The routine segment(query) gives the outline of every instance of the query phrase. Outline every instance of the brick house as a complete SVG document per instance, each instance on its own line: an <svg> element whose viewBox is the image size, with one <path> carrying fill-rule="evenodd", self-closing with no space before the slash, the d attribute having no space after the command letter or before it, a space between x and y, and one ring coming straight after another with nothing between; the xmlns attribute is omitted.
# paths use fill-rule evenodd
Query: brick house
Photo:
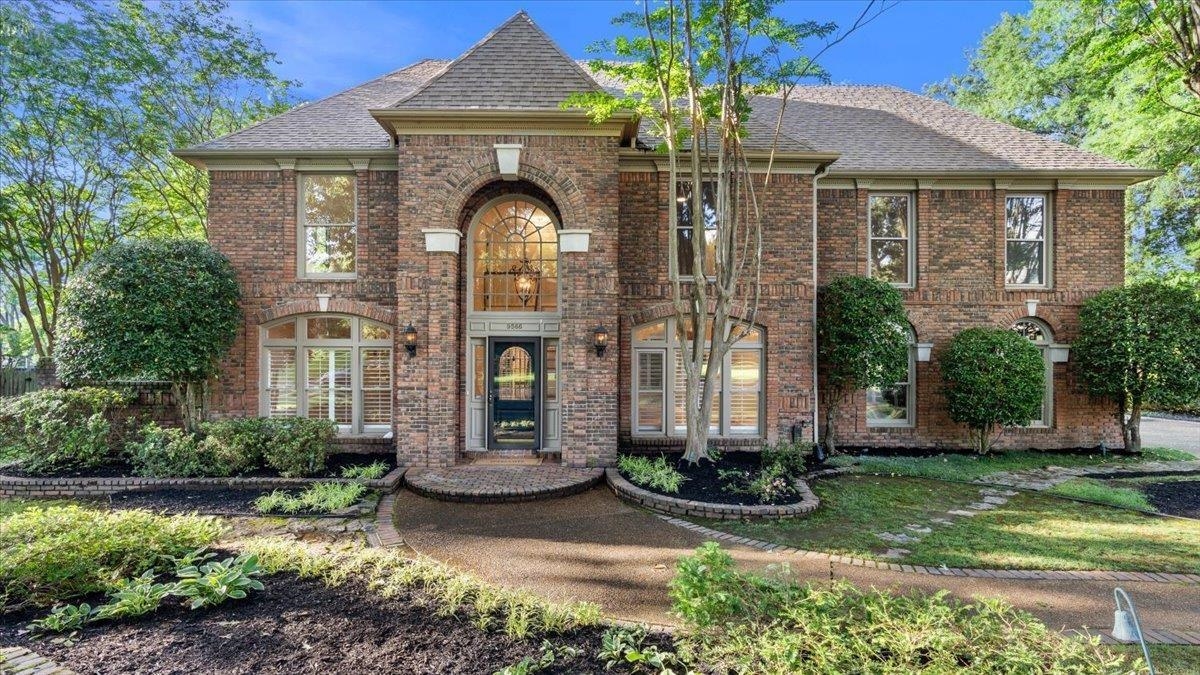
<svg viewBox="0 0 1200 675"><path fill-rule="evenodd" d="M602 86L520 12L454 61L425 60L246 129L177 153L211 175L208 239L234 262L242 286L245 323L223 366L213 405L223 415L304 415L336 419L348 444L397 452L400 463L445 466L477 453L548 454L568 466L611 465L620 449L679 445L683 411L670 328L667 210L676 206L664 163L630 116L593 125L582 111L559 109L566 96ZM875 274L902 288L911 323L910 377L893 387L863 392L843 407L843 445L963 447L966 431L946 418L937 359L952 334L969 326L1011 326L1036 342L1045 354L1047 397L1041 419L1003 434L1000 447L1058 448L1120 443L1109 406L1080 392L1069 360L1081 301L1124 280L1124 189L1153 175L897 88L872 86L818 86L797 89L787 104L769 188L758 192L765 218L764 286L755 331L731 352L712 419L717 444L753 446L810 430L821 402L814 374L814 287L843 274ZM754 171L764 171L780 98L756 96L748 143Z"/></svg>

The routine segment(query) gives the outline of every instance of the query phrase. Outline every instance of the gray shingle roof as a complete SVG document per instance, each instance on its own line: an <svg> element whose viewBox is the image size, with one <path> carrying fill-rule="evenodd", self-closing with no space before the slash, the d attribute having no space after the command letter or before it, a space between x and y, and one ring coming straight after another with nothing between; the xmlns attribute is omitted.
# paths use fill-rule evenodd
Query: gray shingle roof
<svg viewBox="0 0 1200 675"><path fill-rule="evenodd" d="M444 70L398 102L394 107L404 109L555 109L571 94L599 90L598 86L585 70L563 52L524 12L515 15L447 66Z"/></svg>

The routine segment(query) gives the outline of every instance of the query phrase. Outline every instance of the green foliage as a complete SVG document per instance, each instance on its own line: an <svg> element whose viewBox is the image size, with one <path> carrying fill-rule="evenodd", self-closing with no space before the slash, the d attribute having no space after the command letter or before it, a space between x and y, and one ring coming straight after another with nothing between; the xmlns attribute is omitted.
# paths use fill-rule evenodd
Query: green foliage
<svg viewBox="0 0 1200 675"><path fill-rule="evenodd" d="M577 658L581 653L579 649L568 645L556 646L548 640L543 640L539 650L539 657L526 657L514 664L505 667L495 672L494 675L529 675L546 670L557 663L569 662Z"/></svg>
<svg viewBox="0 0 1200 675"><path fill-rule="evenodd" d="M636 673L653 673L659 675L671 675L675 672L671 667L684 665L674 653L660 649L657 645L645 644L647 634L645 626L638 625L631 627L611 627L602 634L601 648L596 656L605 661L606 670L611 670L614 666L621 665Z"/></svg>
<svg viewBox="0 0 1200 675"><path fill-rule="evenodd" d="M785 475L791 478L799 478L807 472L807 461L816 448L812 443L800 441L794 442L780 441L774 444L764 445L760 452L761 467L765 470L775 467Z"/></svg>
<svg viewBox="0 0 1200 675"><path fill-rule="evenodd" d="M263 583L255 578L263 574L256 555L244 553L234 558L228 558L222 561L211 561L198 566L187 566L179 569L176 573L180 579L171 593L182 597L189 602L189 609L215 606L231 599L245 599L249 590L263 590Z"/></svg>
<svg viewBox="0 0 1200 675"><path fill-rule="evenodd" d="M992 435L997 427L1024 425L1038 416L1044 394L1045 367L1041 353L1029 340L1013 331L1000 328L971 328L960 332L951 340L941 359L941 369L948 412L951 419L965 425L972 431L974 448L981 454L989 452Z"/></svg>
<svg viewBox="0 0 1200 675"><path fill-rule="evenodd" d="M719 469L718 474L723 483L723 490L733 494L741 494L753 496L763 503L776 504L796 495L797 491L794 485L794 478L788 471L787 466L780 464L769 464L755 472L732 469Z"/></svg>
<svg viewBox="0 0 1200 675"><path fill-rule="evenodd" d="M669 464L666 458L661 455L653 460L645 456L631 455L622 455L618 461L618 468L623 473L635 484L669 494L677 494L685 478L682 474Z"/></svg>
<svg viewBox="0 0 1200 675"><path fill-rule="evenodd" d="M160 516L143 510L101 511L70 505L27 508L7 516L0 524L0 609L12 609L31 604L41 606L87 594L111 589L119 579L138 575L161 564L165 556L177 556L214 542L225 529L215 518L196 516Z"/></svg>
<svg viewBox="0 0 1200 675"><path fill-rule="evenodd" d="M94 613L93 609L87 602L76 605L69 604L55 607L46 617L31 621L30 628L36 631L59 633L78 630L87 622L91 620Z"/></svg>
<svg viewBox="0 0 1200 675"><path fill-rule="evenodd" d="M254 501L254 508L261 513L281 513L285 514L306 513L330 513L350 507L360 501L366 493L366 487L357 483L339 483L330 482L313 484L297 496L284 491L277 490L261 496Z"/></svg>
<svg viewBox="0 0 1200 675"><path fill-rule="evenodd" d="M331 443L336 434L337 425L328 420L301 418L278 418L271 421L275 431L270 444L264 452L264 458L268 466L277 470L284 477L297 477L310 476L324 470Z"/></svg>
<svg viewBox="0 0 1200 675"><path fill-rule="evenodd" d="M1104 291L1087 300L1080 311L1080 333L1073 346L1073 359L1082 384L1089 394L1109 398L1115 402L1115 413L1123 427L1127 451L1140 451L1140 436L1137 432L1143 405L1150 401L1163 405L1184 405L1200 399L1200 285L1172 285L1159 281L1147 281Z"/></svg>
<svg viewBox="0 0 1200 675"><path fill-rule="evenodd" d="M852 467L855 472L899 476L923 477L932 479L968 482L999 472L1046 468L1050 466L1065 467L1088 466L1105 467L1150 460L1161 461L1177 461L1195 459L1190 453L1167 449L1150 448L1138 455L1061 453L1050 451L1014 451L994 452L985 456L958 454L947 454L924 457L890 456L840 456L830 459L828 464L834 467Z"/></svg>
<svg viewBox="0 0 1200 675"><path fill-rule="evenodd" d="M228 476L227 468L218 463L206 444L193 434L180 428L163 428L150 421L141 430L138 438L126 444L126 453L137 475L160 478L181 477Z"/></svg>
<svg viewBox="0 0 1200 675"><path fill-rule="evenodd" d="M809 673L876 672L1039 673L1126 673L1131 665L1100 646L1098 640L1084 641L1052 631L1035 618L996 599L966 603L948 597L948 593L896 595L875 589L860 590L845 582L800 585L791 580L785 566L772 577L738 571L729 555L711 541L680 562L670 588L673 605L685 627L677 642L684 657L709 665L715 672Z"/></svg>
<svg viewBox="0 0 1200 675"><path fill-rule="evenodd" d="M0 398L0 446L4 453L21 457L22 468L34 474L72 468L94 468L112 459L111 448L117 446L125 426L114 418L114 413L127 403L127 396L117 391L91 387L82 387L77 389L45 389L16 397Z"/></svg>
<svg viewBox="0 0 1200 675"><path fill-rule="evenodd" d="M826 410L824 442L831 451L836 451L836 433L834 427L838 405L851 391L878 386L887 386L907 379L909 331L909 323L900 292L890 284L877 279L858 276L845 276L835 279L819 290L817 327L818 357L830 395Z"/></svg>
<svg viewBox="0 0 1200 675"><path fill-rule="evenodd" d="M164 599L175 591L175 585L156 582L154 570L147 570L134 579L120 580L110 593L105 604L96 607L92 619L96 621L137 617L156 611Z"/></svg>
<svg viewBox="0 0 1200 675"><path fill-rule="evenodd" d="M202 424L200 428L204 436L204 444L219 465L225 467L229 475L236 475L264 466L266 451L275 440L278 424L272 418L229 418Z"/></svg>
<svg viewBox="0 0 1200 675"><path fill-rule="evenodd" d="M383 477L386 473L389 465L383 461L377 461L367 465L351 466L344 467L341 473L342 478L361 480L376 480Z"/></svg>
<svg viewBox="0 0 1200 675"><path fill-rule="evenodd" d="M1155 510L1148 501L1144 493L1137 489L1110 485L1100 480L1088 478L1076 478L1057 484L1046 491L1051 494L1103 504L1115 507L1151 512Z"/></svg>

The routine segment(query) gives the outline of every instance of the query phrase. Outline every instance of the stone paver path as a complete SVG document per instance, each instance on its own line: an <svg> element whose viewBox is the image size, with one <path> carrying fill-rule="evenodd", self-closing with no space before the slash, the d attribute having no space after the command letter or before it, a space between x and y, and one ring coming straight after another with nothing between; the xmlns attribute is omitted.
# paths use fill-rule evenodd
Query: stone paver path
<svg viewBox="0 0 1200 675"><path fill-rule="evenodd" d="M1184 472L1200 472L1200 461L1151 461L1117 465L1096 465L1073 467L1052 467L989 474L973 481L980 484L999 485L1037 491L1046 490L1066 481L1092 474L1115 474L1149 472L1161 473Z"/></svg>
<svg viewBox="0 0 1200 675"><path fill-rule="evenodd" d="M979 490L980 500L962 508L947 510L944 516L932 517L925 523L911 523L904 526L904 532L879 532L874 535L891 547L881 556L891 560L899 560L912 552L900 546L919 542L926 535L932 533L934 526L947 526L955 523L951 517L972 517L980 512L996 508L1007 503L1009 497L1019 494L1013 490L999 489L992 487L985 487Z"/></svg>
<svg viewBox="0 0 1200 675"><path fill-rule="evenodd" d="M9 647L0 649L0 674L39 675L75 675L74 671L59 666L50 660L22 647Z"/></svg>
<svg viewBox="0 0 1200 675"><path fill-rule="evenodd" d="M504 586L528 589L557 601L571 598L598 602L610 616L637 621L671 623L666 587L677 559L715 536L670 523L663 517L624 504L603 488L554 501L485 505L437 502L406 491L398 493L393 501L397 539L418 551ZM843 578L859 586L933 592L944 588L959 598L998 596L1038 616L1053 628L1110 627L1112 622L1112 588L1119 584L1133 595L1145 627L1186 632L1200 625L1200 575L1190 583L1172 583L1146 575L1111 573L1066 573L1022 578L999 571L988 577L959 576L950 571L916 574L911 566L863 560L859 566L847 558L810 552L787 551L773 544L763 544L773 550L751 547L752 540L726 535L722 542L742 567L753 570L787 561L798 578L819 581Z"/></svg>

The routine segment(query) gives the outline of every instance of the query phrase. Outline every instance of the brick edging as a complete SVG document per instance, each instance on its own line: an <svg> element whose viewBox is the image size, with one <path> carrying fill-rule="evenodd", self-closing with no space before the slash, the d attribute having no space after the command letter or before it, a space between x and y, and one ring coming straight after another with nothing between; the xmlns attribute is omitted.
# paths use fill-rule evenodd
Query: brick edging
<svg viewBox="0 0 1200 675"><path fill-rule="evenodd" d="M0 673L20 673L24 675L75 675L75 672L63 667L46 657L42 656L23 647L14 646L0 649Z"/></svg>
<svg viewBox="0 0 1200 675"><path fill-rule="evenodd" d="M189 478L103 477L37 478L0 475L0 498L69 498L105 496L124 492L169 489L208 490L217 489L289 489L304 488L316 483L347 483L360 482L370 489L393 492L400 483L406 468L401 466L395 468L382 478L362 481L342 478L225 477Z"/></svg>
<svg viewBox="0 0 1200 675"><path fill-rule="evenodd" d="M404 543L395 526L395 505L396 493L392 491L385 494L380 500L377 506L375 515L376 523L376 529L372 543L383 548L389 548L398 546Z"/></svg>
<svg viewBox="0 0 1200 675"><path fill-rule="evenodd" d="M610 487L619 498L661 513L728 520L774 518L789 518L804 515L816 509L820 502L804 480L798 478L794 484L801 496L800 502L783 505L742 505L714 503L682 499L659 494L636 486L623 477L615 467L605 469L605 476Z"/></svg>
<svg viewBox="0 0 1200 675"><path fill-rule="evenodd" d="M1033 581L1050 580L1119 581L1200 585L1200 574L1107 571L1093 570L1080 571L1060 570L1020 570L936 567L893 563L806 550L734 535L693 523L673 516L659 515L666 522L714 539L786 555L827 561L844 565L900 572L957 577L1029 580Z"/></svg>
<svg viewBox="0 0 1200 675"><path fill-rule="evenodd" d="M449 488L437 488L419 484L406 478L404 485L413 492L421 496L442 501L483 504L508 503L515 503L566 497L581 493L591 489L603 479L603 473L596 473L569 484L546 488L522 488L511 490L483 491L474 490L468 491Z"/></svg>

